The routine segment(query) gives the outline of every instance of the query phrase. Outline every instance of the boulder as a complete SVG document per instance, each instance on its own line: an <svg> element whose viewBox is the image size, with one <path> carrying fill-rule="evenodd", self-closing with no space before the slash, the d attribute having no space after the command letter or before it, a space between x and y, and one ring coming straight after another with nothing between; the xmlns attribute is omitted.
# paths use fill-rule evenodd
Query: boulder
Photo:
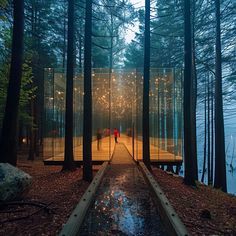
<svg viewBox="0 0 236 236"><path fill-rule="evenodd" d="M9 201L21 198L21 197L25 192L29 190L32 181L32 177L28 174L21 170L7 163L0 163L0 201Z"/></svg>

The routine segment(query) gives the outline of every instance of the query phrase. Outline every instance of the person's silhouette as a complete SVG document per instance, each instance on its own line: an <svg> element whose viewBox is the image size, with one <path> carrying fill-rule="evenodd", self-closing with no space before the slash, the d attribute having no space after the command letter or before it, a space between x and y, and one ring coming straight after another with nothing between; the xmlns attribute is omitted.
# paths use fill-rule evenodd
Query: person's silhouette
<svg viewBox="0 0 236 236"><path fill-rule="evenodd" d="M100 150L101 144L102 134L101 129L97 129L97 135L96 133L97 137L97 150Z"/></svg>
<svg viewBox="0 0 236 236"><path fill-rule="evenodd" d="M115 143L118 143L117 137L118 139L119 132L117 128L114 128L114 132L112 133L114 133Z"/></svg>

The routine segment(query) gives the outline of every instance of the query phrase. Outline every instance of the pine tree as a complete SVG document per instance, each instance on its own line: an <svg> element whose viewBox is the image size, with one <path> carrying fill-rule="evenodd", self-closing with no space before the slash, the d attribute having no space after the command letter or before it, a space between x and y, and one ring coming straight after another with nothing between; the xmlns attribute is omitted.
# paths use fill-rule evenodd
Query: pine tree
<svg viewBox="0 0 236 236"><path fill-rule="evenodd" d="M63 170L73 170L75 167L73 153L73 94L74 88L73 90L74 68L74 0L69 0L68 3L68 35L67 56L67 63L66 84L66 103L65 124L65 153L63 165Z"/></svg>
<svg viewBox="0 0 236 236"><path fill-rule="evenodd" d="M222 64L221 55L221 38L220 15L220 0L215 0L215 7L216 29L216 44L215 49L216 53L215 64L215 172L214 187L223 189L221 190L227 193L226 174L225 148L224 125L223 109L222 92L222 71L221 62Z"/></svg>
<svg viewBox="0 0 236 236"><path fill-rule="evenodd" d="M145 36L144 45L144 66L143 97L143 119L142 123L143 127L143 161L145 164L149 169L151 168L150 163L150 155L149 134L149 90L150 70L150 0L146 0L145 3L145 29L144 38Z"/></svg>
<svg viewBox="0 0 236 236"><path fill-rule="evenodd" d="M84 58L84 97L83 132L83 179L87 181L91 181L93 177L92 168L92 94L91 79L92 81L91 74L91 61L92 29L92 0L87 0L86 3L85 29Z"/></svg>
<svg viewBox="0 0 236 236"><path fill-rule="evenodd" d="M22 70L23 45L24 23L24 0L13 0L14 10L13 26L12 47L12 51L9 81L6 103L5 110L2 127L0 142L0 162L7 162L15 166L17 162L17 133L18 111L19 104Z"/></svg>
<svg viewBox="0 0 236 236"><path fill-rule="evenodd" d="M193 146L191 141L192 137L191 116L192 116L191 102L192 74L192 55L191 24L191 13L190 0L184 0L184 18L185 24L184 30L185 42L184 47L185 45L185 56L184 60L185 64L184 73L184 162L185 166L184 181L185 184L194 186L196 185L195 181L194 164L192 157L192 150Z"/></svg>

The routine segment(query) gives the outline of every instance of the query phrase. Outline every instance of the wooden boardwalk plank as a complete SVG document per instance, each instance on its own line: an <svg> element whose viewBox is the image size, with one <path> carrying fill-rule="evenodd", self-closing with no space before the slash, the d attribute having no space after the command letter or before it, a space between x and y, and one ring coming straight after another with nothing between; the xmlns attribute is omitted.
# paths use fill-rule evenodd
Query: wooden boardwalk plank
<svg viewBox="0 0 236 236"><path fill-rule="evenodd" d="M114 138L112 138L106 137L101 140L101 145L99 150L97 150L97 141L93 141L92 144L92 160L95 161L109 161L114 150L115 146ZM182 163L183 159L182 156L178 156L165 150L160 149L157 147L151 144L150 147L150 152L151 160L152 162L163 163ZM133 154L132 143L132 138L123 134L118 138L118 142L124 144L131 155ZM135 139L134 144L134 159L138 160L142 160L142 141ZM49 158L48 158L43 161L55 161L55 162L59 161L63 161L64 157L64 153L62 147L59 145L54 145L54 150L58 146L59 146L57 152L59 154ZM82 161L82 145L80 145L74 148L74 157L75 161ZM111 144L108 143L111 141ZM109 154L110 151L110 156Z"/></svg>

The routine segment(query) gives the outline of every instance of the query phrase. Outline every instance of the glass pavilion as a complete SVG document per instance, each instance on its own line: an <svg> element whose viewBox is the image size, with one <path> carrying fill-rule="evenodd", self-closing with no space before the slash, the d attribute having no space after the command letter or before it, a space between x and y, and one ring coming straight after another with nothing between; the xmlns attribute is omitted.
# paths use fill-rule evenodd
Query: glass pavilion
<svg viewBox="0 0 236 236"><path fill-rule="evenodd" d="M143 81L142 70L132 69L114 69L109 73L109 69L99 68L95 68L92 72L93 120L93 128L92 159L94 163L111 160L114 146L113 128L118 128L120 135L118 141L123 142L135 160L142 160L142 97ZM151 162L158 164L165 164L180 165L182 162L183 144L183 99L182 70L173 68L164 68L158 69L152 68L150 72L150 144ZM64 155L65 113L65 74L59 69L45 68L44 85L44 124L43 147L43 157L46 162L54 163L63 161ZM82 162L83 111L83 72L77 71L74 78L74 157L75 161ZM101 148L97 149L97 132L102 133Z"/></svg>

